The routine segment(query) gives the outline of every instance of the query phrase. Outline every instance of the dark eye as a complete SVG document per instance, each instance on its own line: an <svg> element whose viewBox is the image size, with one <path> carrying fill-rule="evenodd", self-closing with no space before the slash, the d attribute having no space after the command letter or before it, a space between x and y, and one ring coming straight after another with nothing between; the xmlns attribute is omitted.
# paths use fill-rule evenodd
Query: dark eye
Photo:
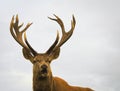
<svg viewBox="0 0 120 91"><path fill-rule="evenodd" d="M34 64L38 62L37 60L34 60L33 63Z"/></svg>
<svg viewBox="0 0 120 91"><path fill-rule="evenodd" d="M46 60L46 62L51 63L51 61L50 60Z"/></svg>
<svg viewBox="0 0 120 91"><path fill-rule="evenodd" d="M52 63L50 62L52 61L48 60L49 63Z"/></svg>

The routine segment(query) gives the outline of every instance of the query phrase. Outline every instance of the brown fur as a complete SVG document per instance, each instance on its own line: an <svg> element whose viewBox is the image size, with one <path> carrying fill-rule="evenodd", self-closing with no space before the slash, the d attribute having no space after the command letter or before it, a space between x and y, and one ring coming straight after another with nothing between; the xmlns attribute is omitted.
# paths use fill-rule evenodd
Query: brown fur
<svg viewBox="0 0 120 91"><path fill-rule="evenodd" d="M32 23L28 23L24 29L22 30L24 31L19 31L19 30L23 25L24 24L18 25L19 21L18 16L17 14L16 19L14 23L14 15L12 18L10 25L10 31L13 37L23 48L23 54L26 59L30 60L33 65L33 91L93 91L92 89L88 88L79 87L75 86L71 86L66 82L62 79L57 77L53 77L51 70L50 64L52 60L58 58L60 52L60 48L71 36L75 27L76 22L74 16L71 22L71 28L69 32L66 32L64 28L64 25L62 21L58 16L54 15L56 18L57 19L51 18L49 16L49 19L56 21L60 26L62 30L62 37L59 43L59 33L57 33L57 36L55 41L51 47L50 47L46 53L41 54L36 52L30 45L27 40L25 31L27 30ZM24 36L24 41L23 38L23 34Z"/></svg>
<svg viewBox="0 0 120 91"><path fill-rule="evenodd" d="M75 86L70 86L67 82L62 79L58 77L53 77L50 66L51 61L55 58L54 57L54 56L58 57L59 55L59 53L53 53L52 57L45 54L40 54L34 58L34 61L31 60L31 61L33 64L33 91L93 91L92 89L88 88L79 87ZM41 67L42 65L46 65L47 67L47 74L44 75L40 73L42 69ZM23 56L26 56L27 55L28 52L23 54L26 54L26 55ZM60 51L55 51L58 52ZM25 50L24 52L26 52ZM52 60L50 60L51 58ZM35 60L35 64L34 62Z"/></svg>

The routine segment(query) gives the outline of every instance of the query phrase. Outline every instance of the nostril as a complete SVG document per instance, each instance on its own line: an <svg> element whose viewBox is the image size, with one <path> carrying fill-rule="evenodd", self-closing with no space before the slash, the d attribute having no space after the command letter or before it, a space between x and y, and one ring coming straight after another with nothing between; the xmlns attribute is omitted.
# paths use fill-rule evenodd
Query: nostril
<svg viewBox="0 0 120 91"><path fill-rule="evenodd" d="M42 69L46 69L48 67L46 65L42 65L41 67Z"/></svg>
<svg viewBox="0 0 120 91"><path fill-rule="evenodd" d="M41 72L43 74L48 72L47 69L47 65L42 65L41 68L42 69Z"/></svg>

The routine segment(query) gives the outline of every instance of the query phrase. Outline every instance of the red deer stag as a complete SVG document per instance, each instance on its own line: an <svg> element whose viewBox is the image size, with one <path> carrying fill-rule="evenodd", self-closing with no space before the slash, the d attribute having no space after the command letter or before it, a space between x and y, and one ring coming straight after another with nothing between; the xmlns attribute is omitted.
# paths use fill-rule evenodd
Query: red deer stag
<svg viewBox="0 0 120 91"><path fill-rule="evenodd" d="M66 32L64 26L63 22L62 21L58 16L54 15L56 17L55 19L53 18L47 17L50 19L55 21L60 25L62 32L62 36L60 42L59 39L59 34L57 31L57 36L55 41L49 49L44 53L37 53L31 46L28 42L26 36L26 31L30 26L33 23L28 23L25 28L21 31L19 30L23 25L24 24L19 25L19 21L18 16L17 14L15 20L13 15L10 25L10 30L11 34L16 41L22 46L22 50L23 54L26 59L30 60L30 61L33 65L33 91L94 91L89 88L85 88L73 86L67 85L69 84L62 79L57 77L53 77L51 70L50 64L54 59L58 58L60 52L60 48L71 36L75 27L76 22L74 16L71 18L73 18L71 22L71 28L69 32ZM24 35L24 39L23 37Z"/></svg>

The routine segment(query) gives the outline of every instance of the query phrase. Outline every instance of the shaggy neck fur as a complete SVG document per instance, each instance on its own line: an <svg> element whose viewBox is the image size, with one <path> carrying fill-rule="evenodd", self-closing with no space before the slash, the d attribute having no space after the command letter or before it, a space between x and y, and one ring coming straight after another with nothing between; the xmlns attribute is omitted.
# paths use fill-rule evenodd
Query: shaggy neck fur
<svg viewBox="0 0 120 91"><path fill-rule="evenodd" d="M45 77L43 78L38 75L38 73L34 73L33 78L33 91L52 91L53 83L52 73L47 77Z"/></svg>

